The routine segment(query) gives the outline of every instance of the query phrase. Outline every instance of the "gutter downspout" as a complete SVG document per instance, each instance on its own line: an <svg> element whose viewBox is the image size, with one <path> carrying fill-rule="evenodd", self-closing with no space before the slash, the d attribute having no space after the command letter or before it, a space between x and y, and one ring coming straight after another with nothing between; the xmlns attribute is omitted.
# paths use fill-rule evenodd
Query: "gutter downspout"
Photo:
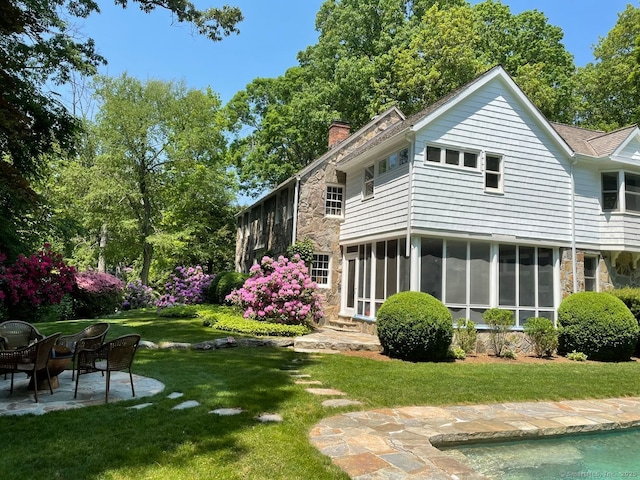
<svg viewBox="0 0 640 480"><path fill-rule="evenodd" d="M573 292L574 293L578 292L577 269L577 260L576 237L576 223L575 192L575 188L574 167L577 163L577 159L574 152L571 161L570 175L571 181L571 237L572 259Z"/></svg>
<svg viewBox="0 0 640 480"><path fill-rule="evenodd" d="M299 196L300 176L297 174L296 179L294 194L293 217L292 236L292 240L291 244L296 243L297 235L298 206L299 200Z"/></svg>

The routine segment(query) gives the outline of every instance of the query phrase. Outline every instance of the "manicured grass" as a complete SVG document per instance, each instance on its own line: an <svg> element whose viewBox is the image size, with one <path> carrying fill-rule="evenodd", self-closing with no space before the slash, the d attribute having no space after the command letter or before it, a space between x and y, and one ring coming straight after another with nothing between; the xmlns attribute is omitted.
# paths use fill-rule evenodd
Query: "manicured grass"
<svg viewBox="0 0 640 480"><path fill-rule="evenodd" d="M42 416L0 417L0 431L4 432L3 453L0 457L0 478L25 479L347 479L346 475L312 447L308 441L309 430L322 418L348 409L329 410L321 406L322 398L306 393L304 385L296 385L284 368L295 366L326 386L344 391L349 398L364 401L364 408L530 400L640 395L640 365L635 363L614 364L582 363L546 364L495 364L435 363L415 364L398 361L384 362L340 355L308 355L285 349L261 347L224 349L206 352L186 351L138 351L133 372L158 379L167 385L165 392L154 397L49 414ZM200 319L160 319L150 312L132 312L107 320L111 324L108 339L134 330L150 341L171 340L193 342L230 335L204 326ZM37 324L42 333L78 331L92 321ZM207 412L217 407L241 407L246 411L239 416L221 417ZM281 423L260 424L254 417L262 413L280 413L285 420ZM174 412L172 407L184 400L197 400L202 406ZM128 410L127 406L152 400L153 406L140 410ZM184 398L171 400L166 396L173 391L184 392Z"/></svg>

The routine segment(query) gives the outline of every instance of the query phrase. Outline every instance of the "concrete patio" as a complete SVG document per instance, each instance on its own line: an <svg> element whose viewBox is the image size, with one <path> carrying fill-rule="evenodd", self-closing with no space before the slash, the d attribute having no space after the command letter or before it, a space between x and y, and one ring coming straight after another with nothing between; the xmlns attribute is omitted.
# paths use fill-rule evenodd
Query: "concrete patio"
<svg viewBox="0 0 640 480"><path fill-rule="evenodd" d="M58 377L59 381L59 387L54 389L54 394L50 395L49 388L38 390L38 403L35 403L34 393L26 388L30 380L24 373L16 374L14 380L14 392L10 395L10 376L5 380L4 375L0 376L0 415L15 415L34 414L39 415L54 411L80 408L93 405L101 405L105 403L105 397L106 379L99 372L83 375L80 380L77 398L74 398L75 381L71 381L71 370L62 372ZM142 398L151 396L163 391L165 387L162 383L151 378L133 375L134 386L136 396L132 397L131 386L128 373L124 372L112 372L111 377L109 399L109 403Z"/></svg>

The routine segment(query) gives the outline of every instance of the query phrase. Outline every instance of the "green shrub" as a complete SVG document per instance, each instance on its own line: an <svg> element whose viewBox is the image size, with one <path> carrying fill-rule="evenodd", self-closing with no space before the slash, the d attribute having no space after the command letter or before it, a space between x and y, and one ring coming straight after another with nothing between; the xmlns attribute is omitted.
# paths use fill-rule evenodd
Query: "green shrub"
<svg viewBox="0 0 640 480"><path fill-rule="evenodd" d="M158 316L166 318L194 318L198 316L197 310L194 306L190 305L175 305L158 310Z"/></svg>
<svg viewBox="0 0 640 480"><path fill-rule="evenodd" d="M628 361L637 343L640 329L632 313L620 299L610 293L580 292L571 295L563 300L558 311L558 320L561 327L559 334L559 352L566 353L574 350L585 353L590 359L604 361Z"/></svg>
<svg viewBox="0 0 640 480"><path fill-rule="evenodd" d="M299 255L301 260L309 267L313 261L314 249L313 241L307 238L303 240L295 242L286 249L286 253L285 255L289 260L293 260L293 258L296 254Z"/></svg>
<svg viewBox="0 0 640 480"><path fill-rule="evenodd" d="M455 332L455 342L466 354L470 354L475 351L477 342L477 332L473 321L466 319L458 320Z"/></svg>
<svg viewBox="0 0 640 480"><path fill-rule="evenodd" d="M466 353L464 349L458 346L451 347L448 353L448 357L459 360L464 360L466 357Z"/></svg>
<svg viewBox="0 0 640 480"><path fill-rule="evenodd" d="M534 352L537 357L548 357L552 355L558 346L558 333L551 320L543 317L531 317L526 322L523 328L526 335L533 347Z"/></svg>
<svg viewBox="0 0 640 480"><path fill-rule="evenodd" d="M205 303L214 304L221 304L216 293L217 287L221 279L225 274L229 273L228 271L224 271L216 274L214 278L204 292L203 291Z"/></svg>
<svg viewBox="0 0 640 480"><path fill-rule="evenodd" d="M569 360L582 362L587 360L587 355L581 352L578 352L574 350L573 352L567 354L566 356Z"/></svg>
<svg viewBox="0 0 640 480"><path fill-rule="evenodd" d="M452 317L449 311L440 301L428 294L420 292L402 292L389 297L380 308L377 315L377 333L385 353L392 357L413 361L436 361L446 359L453 335Z"/></svg>
<svg viewBox="0 0 640 480"><path fill-rule="evenodd" d="M626 287L627 288L617 289L609 292L621 300L622 300L634 316L640 326L640 288L636 288ZM637 342L634 353L636 356L640 356L640 342Z"/></svg>
<svg viewBox="0 0 640 480"><path fill-rule="evenodd" d="M203 318L212 322L212 327L218 330L240 333L258 336L269 336L292 337L304 335L312 332L311 328L305 325L291 325L271 323L267 322L247 319L231 314L219 314L212 316L205 314Z"/></svg>
<svg viewBox="0 0 640 480"><path fill-rule="evenodd" d="M221 275L216 284L216 303L221 304L225 304L225 297L230 294L233 290L241 288L249 276L250 275L238 272L226 272Z"/></svg>
<svg viewBox="0 0 640 480"><path fill-rule="evenodd" d="M512 311L495 308L487 309L483 314L483 320L491 329L489 333L490 336L489 341L490 345L496 356L501 357L509 345L508 333L514 324L514 315Z"/></svg>

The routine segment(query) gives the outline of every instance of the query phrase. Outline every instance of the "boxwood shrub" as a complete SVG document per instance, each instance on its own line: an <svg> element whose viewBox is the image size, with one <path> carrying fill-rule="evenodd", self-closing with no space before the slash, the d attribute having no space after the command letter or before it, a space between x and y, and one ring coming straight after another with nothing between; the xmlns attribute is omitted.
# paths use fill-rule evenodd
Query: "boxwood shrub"
<svg viewBox="0 0 640 480"><path fill-rule="evenodd" d="M436 361L446 359L448 350L451 344L453 335L453 328L452 317L449 311L439 300L428 294L420 292L401 292L389 297L380 308L377 314L377 333L385 353L391 357L414 361Z"/></svg>
<svg viewBox="0 0 640 480"><path fill-rule="evenodd" d="M610 292L612 294L621 300L622 300L634 316L640 326L640 288L624 287L626 288L617 289ZM636 345L634 354L640 357L640 340Z"/></svg>
<svg viewBox="0 0 640 480"><path fill-rule="evenodd" d="M221 272L215 276L205 293L205 300L208 302L221 305L225 303L225 297L235 289L241 288L248 277L248 274L241 273L233 271L228 271L226 272Z"/></svg>
<svg viewBox="0 0 640 480"><path fill-rule="evenodd" d="M563 354L573 351L584 352L591 360L610 361L628 361L635 348L640 330L637 322L629 309L620 299L609 293L587 292L580 292L571 295L563 300L558 311L558 320L561 327L559 331L559 344L558 351Z"/></svg>

